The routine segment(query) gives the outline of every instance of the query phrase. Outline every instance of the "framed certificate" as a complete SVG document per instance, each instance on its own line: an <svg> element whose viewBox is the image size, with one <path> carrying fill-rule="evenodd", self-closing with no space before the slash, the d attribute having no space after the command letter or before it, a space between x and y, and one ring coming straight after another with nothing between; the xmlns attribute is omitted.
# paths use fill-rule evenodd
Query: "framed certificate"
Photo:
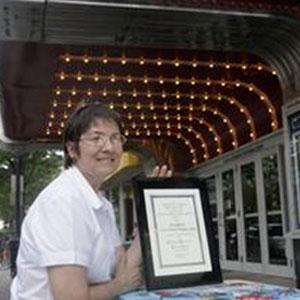
<svg viewBox="0 0 300 300"><path fill-rule="evenodd" d="M212 228L208 201L204 184L198 178L147 178L134 180L134 188L138 222L141 240L146 286L149 290L154 289L190 286L213 283L217 283L222 281L217 251Z"/></svg>

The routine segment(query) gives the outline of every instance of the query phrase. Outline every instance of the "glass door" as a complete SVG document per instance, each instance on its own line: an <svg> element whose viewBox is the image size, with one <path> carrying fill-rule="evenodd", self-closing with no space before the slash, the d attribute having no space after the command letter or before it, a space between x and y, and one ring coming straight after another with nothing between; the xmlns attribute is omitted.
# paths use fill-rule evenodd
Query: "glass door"
<svg viewBox="0 0 300 300"><path fill-rule="evenodd" d="M294 188L295 196L298 201L296 201L295 205L297 212L297 226L299 229L300 225L300 207L299 203L300 195L300 133L299 131L295 133L294 133L292 137L292 143L293 153L292 157L293 167L293 184Z"/></svg>
<svg viewBox="0 0 300 300"><path fill-rule="evenodd" d="M282 190L284 174L279 163L279 151L272 150L272 152L261 152L246 159L245 157L234 164L233 168L221 171L220 183L221 197L219 212L219 227L220 253L223 268L228 269L276 275L292 276L292 269L288 264L288 255L285 235L287 222L284 218L283 195Z"/></svg>
<svg viewBox="0 0 300 300"><path fill-rule="evenodd" d="M262 272L262 250L261 241L262 237L261 232L262 231L261 224L260 208L258 200L257 185L257 170L256 163L254 158L247 159L243 158L240 162L237 161L233 168L222 172L221 178L223 211L223 227L225 246L223 251L224 255L224 268L226 268L243 271Z"/></svg>
<svg viewBox="0 0 300 300"><path fill-rule="evenodd" d="M242 219L243 229L241 233L241 237L243 241L242 249L243 249L242 260L247 268L249 270L261 272L262 268L262 259L261 234L262 228L260 224L261 222L260 212L258 200L257 185L257 174L256 165L255 161L250 161L240 166L240 181L242 208Z"/></svg>
<svg viewBox="0 0 300 300"><path fill-rule="evenodd" d="M216 182L216 178L215 176L211 176L207 178L206 177L205 181L210 208L212 222L214 235L217 249L219 250L219 246L218 221L218 212L217 199Z"/></svg>
<svg viewBox="0 0 300 300"><path fill-rule="evenodd" d="M283 152L280 145L265 144L265 149L238 158L233 161L228 160L221 168L210 169L206 180L214 227L214 235L218 239L221 264L223 269L251 272L288 277L292 277L294 272L291 265L292 251L291 246L287 241L286 233L288 232L287 207L284 190L284 183L285 173L283 169Z"/></svg>
<svg viewBox="0 0 300 300"><path fill-rule="evenodd" d="M273 152L268 154L263 155L261 159L261 164L263 180L264 215L264 221L266 225L265 236L265 247L266 251L264 253L265 268L267 273L278 275L292 275L292 269L288 264L288 249L285 236L287 222L284 218L284 211L283 200L281 176L278 174L282 174L279 157L279 152Z"/></svg>
<svg viewBox="0 0 300 300"><path fill-rule="evenodd" d="M282 192L284 175L280 165L279 156L279 150L275 151L273 149L255 155L247 161L244 159L239 168L240 172L239 176L240 180L242 215L241 221L243 229L240 234L242 238L242 244L240 248L242 252L243 269L249 271L260 273L282 276L292 276L292 269L288 266L286 238L285 239L286 223L284 219L283 194Z"/></svg>
<svg viewBox="0 0 300 300"><path fill-rule="evenodd" d="M236 183L234 169L230 169L221 173L221 182L223 218L222 223L224 237L225 247L221 249L221 255L223 264L223 268L235 269L240 270L241 266L240 262L241 244L239 233L241 231L239 217L240 219L240 211L239 206L237 202L236 191Z"/></svg>

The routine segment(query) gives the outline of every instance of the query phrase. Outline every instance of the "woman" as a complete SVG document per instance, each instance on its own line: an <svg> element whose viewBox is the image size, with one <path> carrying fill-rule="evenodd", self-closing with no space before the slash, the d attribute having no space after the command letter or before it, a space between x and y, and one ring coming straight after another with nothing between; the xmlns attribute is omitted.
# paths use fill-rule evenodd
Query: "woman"
<svg viewBox="0 0 300 300"><path fill-rule="evenodd" d="M117 114L99 104L95 103L79 108L71 117L64 132L65 170L41 192L31 207L23 223L17 262L17 275L12 283L11 292L11 300L27 299L32 300L80 300L113 299L124 290L138 287L141 283L142 279L140 268L141 258L138 236L133 242L128 251L124 251L119 238L112 206L99 191L103 182L119 165L125 139L120 132L120 121ZM164 166L153 170L152 176L170 176L171 172Z"/></svg>

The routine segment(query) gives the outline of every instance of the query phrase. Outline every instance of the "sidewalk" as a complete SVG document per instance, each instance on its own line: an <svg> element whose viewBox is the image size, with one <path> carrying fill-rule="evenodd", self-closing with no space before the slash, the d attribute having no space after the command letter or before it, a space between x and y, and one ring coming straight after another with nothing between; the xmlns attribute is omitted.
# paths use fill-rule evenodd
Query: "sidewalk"
<svg viewBox="0 0 300 300"><path fill-rule="evenodd" d="M0 299L3 300L9 300L9 295L10 295L9 291L11 282L10 274L10 270L1 270L0 273Z"/></svg>

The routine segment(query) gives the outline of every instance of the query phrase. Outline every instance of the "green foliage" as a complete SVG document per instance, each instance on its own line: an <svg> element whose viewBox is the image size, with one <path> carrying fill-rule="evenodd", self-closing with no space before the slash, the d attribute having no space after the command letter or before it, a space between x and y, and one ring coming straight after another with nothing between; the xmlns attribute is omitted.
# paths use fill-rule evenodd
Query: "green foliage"
<svg viewBox="0 0 300 300"><path fill-rule="evenodd" d="M7 152L0 151L0 219L7 221L12 219L14 215L14 211L10 205L10 181L11 167L12 155L9 153L5 153Z"/></svg>
<svg viewBox="0 0 300 300"><path fill-rule="evenodd" d="M34 200L43 188L59 174L63 166L63 157L61 152L55 151L39 151L30 153L25 159L24 164L24 198L26 205L30 205Z"/></svg>
<svg viewBox="0 0 300 300"><path fill-rule="evenodd" d="M63 166L63 157L61 151L45 150L47 151L37 151L26 154L23 155L24 185L24 200L25 206L29 206L34 200L39 193L60 171ZM15 158L13 154L1 151L0 152L0 218L6 222L4 223L10 222L15 219L15 206L10 205L11 191L10 192L11 185L11 176L13 163Z"/></svg>

